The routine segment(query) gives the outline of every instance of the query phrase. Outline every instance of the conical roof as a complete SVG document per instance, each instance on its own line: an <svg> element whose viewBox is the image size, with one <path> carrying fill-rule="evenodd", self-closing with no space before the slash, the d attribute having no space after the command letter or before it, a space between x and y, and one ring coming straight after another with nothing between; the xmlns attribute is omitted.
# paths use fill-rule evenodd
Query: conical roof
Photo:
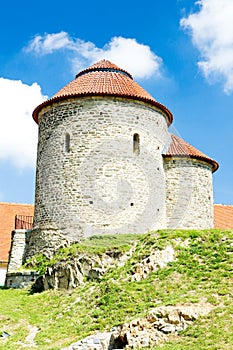
<svg viewBox="0 0 233 350"><path fill-rule="evenodd" d="M218 169L219 165L216 161L210 158L182 139L177 136L173 134L171 134L171 141L167 149L163 154L164 157L187 157L196 159L204 161L208 163L212 166L213 172L214 172Z"/></svg>
<svg viewBox="0 0 233 350"><path fill-rule="evenodd" d="M34 120L38 123L38 115L42 108L51 104L54 102L73 97L90 96L110 96L123 97L143 101L155 106L161 110L166 114L169 124L171 124L173 119L172 113L163 105L158 102L146 91L138 84L133 79L130 73L118 67L118 66L107 60L102 60L83 70L77 74L75 79L69 83L59 91L50 99L42 103L34 110L33 115Z"/></svg>

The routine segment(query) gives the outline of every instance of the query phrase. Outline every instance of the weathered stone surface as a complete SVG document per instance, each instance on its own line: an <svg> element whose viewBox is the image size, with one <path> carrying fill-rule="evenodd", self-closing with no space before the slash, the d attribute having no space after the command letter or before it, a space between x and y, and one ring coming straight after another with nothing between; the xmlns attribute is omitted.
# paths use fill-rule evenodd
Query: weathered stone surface
<svg viewBox="0 0 233 350"><path fill-rule="evenodd" d="M11 242L11 246L10 250L9 259L7 270L7 272L12 272L16 270L22 266L23 261L25 253L26 244L26 234L31 231L21 229L16 230L12 231Z"/></svg>
<svg viewBox="0 0 233 350"><path fill-rule="evenodd" d="M193 304L173 306L162 306L151 310L145 318L139 318L126 323L121 326L115 327L109 332L96 334L88 337L73 344L62 350L98 350L135 349L139 349L147 347L152 347L160 343L168 340L170 334L178 334L178 332L184 330L195 320L200 316L206 315L213 309L213 305L203 302L197 304Z"/></svg>
<svg viewBox="0 0 233 350"><path fill-rule="evenodd" d="M19 272L10 272L6 274L5 287L10 288L25 288L32 285L37 279L39 275L39 273L35 271L21 271Z"/></svg>
<svg viewBox="0 0 233 350"><path fill-rule="evenodd" d="M131 255L131 250L125 254L112 254L112 252L108 252L100 256L90 256L85 253L81 253L75 257L71 258L70 261L64 262L60 262L56 264L52 267L48 267L44 275L39 277L34 284L33 289L39 292L44 290L53 289L70 289L75 288L84 283L84 279L87 278L90 280L97 280L101 278L108 269L114 266L123 264L127 258Z"/></svg>
<svg viewBox="0 0 233 350"><path fill-rule="evenodd" d="M112 334L111 332L102 332L104 333L99 333L95 335L89 336L75 343L74 343L68 347L61 349L64 350L108 350L109 348L110 338Z"/></svg>
<svg viewBox="0 0 233 350"><path fill-rule="evenodd" d="M149 273L157 270L164 267L169 263L175 260L175 252L172 246L169 246L165 248L166 249L156 251L151 255L143 260L142 262L137 264L136 267L136 273L132 276L131 280L134 281L139 281L148 277Z"/></svg>
<svg viewBox="0 0 233 350"><path fill-rule="evenodd" d="M24 251L23 264L30 258L35 255L42 254L51 259L55 252L64 247L71 245L72 242L58 229L53 227L46 227L38 229L34 229L27 232L26 237L26 246L24 247L25 253Z"/></svg>
<svg viewBox="0 0 233 350"><path fill-rule="evenodd" d="M178 228L187 229L191 228L202 229L211 228L214 226L213 201L213 190L212 167L206 163L192 158L166 158L164 161L164 166L166 177L166 204L167 226L169 228Z"/></svg>
<svg viewBox="0 0 233 350"><path fill-rule="evenodd" d="M48 230L54 228L59 231L71 241L77 241L81 238L94 234L115 233L139 233L166 227L165 188L165 174L163 168L162 151L169 137L166 118L162 111L143 102L127 99L126 98L104 97L90 97L71 99L57 103L43 109L40 115L37 164L35 214L35 229ZM140 142L140 154L134 152L134 134L139 134ZM70 142L67 149L67 134ZM48 242L53 241L48 233ZM40 236L36 237L40 246Z"/></svg>
<svg viewBox="0 0 233 350"><path fill-rule="evenodd" d="M39 291L51 289L72 289L84 283L84 279L87 278L93 280L100 279L109 268L116 266L122 266L131 256L135 246L133 246L127 253L121 254L119 252L109 251L99 256L90 256L85 253L81 253L73 257L68 261L64 262L60 262L51 267L47 268L46 273L36 281L34 285L34 290ZM156 251L136 266L136 273L129 278L133 281L138 281L147 278L150 273L164 267L175 259L175 252L171 245L165 248L165 249Z"/></svg>
<svg viewBox="0 0 233 350"><path fill-rule="evenodd" d="M200 229L213 227L213 205L212 168L206 162L191 158L163 158L163 153L170 141L166 116L163 110L142 101L124 98L107 96L87 96L75 98L68 98L62 101L54 101L51 105L41 109L39 119L39 136L38 143L34 229L28 237L25 259L41 252L49 257L59 248L94 234L133 233L141 233L162 228L195 228ZM137 152L135 152L135 135L137 135Z"/></svg>

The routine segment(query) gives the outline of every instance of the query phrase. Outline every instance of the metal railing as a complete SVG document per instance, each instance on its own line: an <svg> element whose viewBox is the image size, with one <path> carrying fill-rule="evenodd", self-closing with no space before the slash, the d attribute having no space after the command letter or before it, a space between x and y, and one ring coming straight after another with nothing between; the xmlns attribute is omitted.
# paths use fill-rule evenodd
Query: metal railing
<svg viewBox="0 0 233 350"><path fill-rule="evenodd" d="M31 230L33 227L33 221L34 217L32 216L20 215L16 215L15 218L15 229L22 229Z"/></svg>

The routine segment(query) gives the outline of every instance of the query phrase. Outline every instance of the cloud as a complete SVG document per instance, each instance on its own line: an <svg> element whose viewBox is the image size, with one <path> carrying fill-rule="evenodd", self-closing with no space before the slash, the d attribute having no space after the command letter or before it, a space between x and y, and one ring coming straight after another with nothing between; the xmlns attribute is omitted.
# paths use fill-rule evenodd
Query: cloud
<svg viewBox="0 0 233 350"><path fill-rule="evenodd" d="M135 38L114 37L102 48L98 48L95 44L89 41L84 41L78 38L72 38L65 32L59 32L61 33L47 34L43 36L37 34L25 49L28 52L33 52L42 55L51 54L59 50L67 50L73 53L72 63L73 69L75 73L84 67L102 59L107 59L112 61L120 67L130 71L135 78L148 78L154 75L159 76L162 63L162 59L153 52L148 45L138 43Z"/></svg>
<svg viewBox="0 0 233 350"><path fill-rule="evenodd" d="M0 91L1 95L0 114L0 120L1 124L0 133L0 160L4 160L9 161L20 169L27 167L34 167L36 158L37 134L37 126L32 118L32 112L35 107L46 99L47 97L42 94L40 86L35 82L30 86L19 80L11 80L0 77ZM127 69L137 77L142 78L149 77L154 74L158 74L162 60L152 52L149 46L139 43L134 39L119 37L114 37L102 48L98 48L94 43L82 40L77 38L73 39L65 31L60 33L40 35L35 36L24 50L28 53L32 52L38 55L46 55L56 53L60 53L62 49L67 55L67 51L71 52L71 56L68 55L71 60L72 67L76 71L103 58L111 60L123 68Z"/></svg>
<svg viewBox="0 0 233 350"><path fill-rule="evenodd" d="M44 101L46 97L42 95L40 86L35 82L31 86L24 84L20 81L11 80L3 78L0 78L0 91L1 95L0 112L0 121L1 125L0 132L0 160L7 160L19 168L34 167L36 158L37 130L37 126L32 118L32 111L37 105Z"/></svg>
<svg viewBox="0 0 233 350"><path fill-rule="evenodd" d="M190 30L192 38L193 44L197 47L201 54L201 59L198 63L199 68L201 69L206 79L210 82L221 81L223 84L224 92L228 94L233 91L233 9L233 0L200 0L195 3L199 6L199 11L181 19L180 23L183 28Z"/></svg>
<svg viewBox="0 0 233 350"><path fill-rule="evenodd" d="M61 33L51 34L45 34L43 38L40 34L36 36L31 40L29 44L25 49L26 53L27 52L33 51L39 54L50 54L57 50L64 48L72 49L73 43L66 32L59 32Z"/></svg>

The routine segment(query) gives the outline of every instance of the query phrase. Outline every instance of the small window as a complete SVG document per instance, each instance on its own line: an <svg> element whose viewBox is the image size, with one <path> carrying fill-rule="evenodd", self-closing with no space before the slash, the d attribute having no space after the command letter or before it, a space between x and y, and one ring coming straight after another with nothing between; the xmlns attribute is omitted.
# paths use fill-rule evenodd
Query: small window
<svg viewBox="0 0 233 350"><path fill-rule="evenodd" d="M70 135L71 134L67 133L65 135L65 150L68 154L70 151Z"/></svg>
<svg viewBox="0 0 233 350"><path fill-rule="evenodd" d="M133 136L133 153L135 153L137 155L141 154L140 153L140 139L139 134L135 133Z"/></svg>

